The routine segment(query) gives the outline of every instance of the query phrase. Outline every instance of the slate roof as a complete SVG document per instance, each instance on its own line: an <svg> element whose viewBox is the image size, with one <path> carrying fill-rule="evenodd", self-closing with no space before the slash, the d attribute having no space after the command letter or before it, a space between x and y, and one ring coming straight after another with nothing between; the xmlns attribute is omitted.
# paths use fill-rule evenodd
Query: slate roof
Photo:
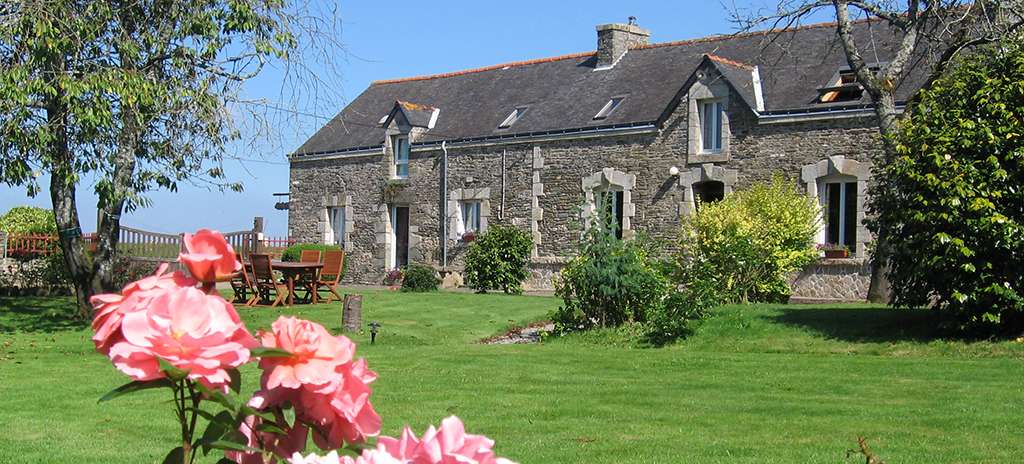
<svg viewBox="0 0 1024 464"><path fill-rule="evenodd" d="M862 106L870 103L866 95L858 102L817 104L818 88L826 84L847 61L836 37L834 23L800 27L777 35L749 33L647 45L629 50L612 69L595 71L594 51L443 74L375 82L294 152L298 156L380 147L386 134L379 121L401 101L440 109L435 125L418 143L445 140L453 141L607 127L623 127L655 124L675 102L675 97L702 63L711 60L748 105L755 109L755 95L750 71L757 66L765 105L762 114L814 111L838 107ZM886 62L893 54L899 38L882 22L860 21L852 28L858 45L874 44L874 51L864 54L879 63ZM897 100L905 100L922 84L924 76L912 71L923 67L910 65L910 74L897 84ZM620 106L605 119L593 120L594 115L614 96L626 96ZM530 109L508 129L497 128L513 109L522 106Z"/></svg>

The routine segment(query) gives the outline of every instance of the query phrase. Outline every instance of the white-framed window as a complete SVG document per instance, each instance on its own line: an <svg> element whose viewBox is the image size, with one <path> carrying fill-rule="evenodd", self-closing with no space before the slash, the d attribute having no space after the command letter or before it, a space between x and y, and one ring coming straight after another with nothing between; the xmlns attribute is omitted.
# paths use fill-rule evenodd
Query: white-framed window
<svg viewBox="0 0 1024 464"><path fill-rule="evenodd" d="M620 106L625 97L614 97L609 100L593 118L595 120L604 119L608 117L612 112Z"/></svg>
<svg viewBox="0 0 1024 464"><path fill-rule="evenodd" d="M528 108L524 106L522 107L517 107L499 124L498 128L501 129L509 128L516 122L524 115Z"/></svg>
<svg viewBox="0 0 1024 464"><path fill-rule="evenodd" d="M724 105L722 101L718 100L704 100L699 102L699 110L702 145L702 152L709 153L721 152L722 148L722 135Z"/></svg>
<svg viewBox="0 0 1024 464"><path fill-rule="evenodd" d="M855 250L857 241L856 233L857 227L857 181L848 182L826 182L823 189L822 202L825 211L825 242L834 244L845 245L851 250Z"/></svg>
<svg viewBox="0 0 1024 464"><path fill-rule="evenodd" d="M329 228L327 236L328 244L344 247L346 212L344 207L329 207L327 210L327 224Z"/></svg>
<svg viewBox="0 0 1024 464"><path fill-rule="evenodd" d="M481 201L477 200L466 200L459 202L460 214L460 220L458 233L463 234L467 232L481 232Z"/></svg>
<svg viewBox="0 0 1024 464"><path fill-rule="evenodd" d="M395 178L403 179L408 178L409 170L409 155L410 151L409 140L407 136L395 136L393 139L394 161L393 171Z"/></svg>

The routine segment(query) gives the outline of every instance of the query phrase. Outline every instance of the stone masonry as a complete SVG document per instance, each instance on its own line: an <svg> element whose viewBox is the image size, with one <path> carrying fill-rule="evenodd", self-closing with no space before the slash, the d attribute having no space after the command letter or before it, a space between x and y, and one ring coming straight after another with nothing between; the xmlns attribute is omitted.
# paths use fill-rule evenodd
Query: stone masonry
<svg viewBox="0 0 1024 464"><path fill-rule="evenodd" d="M777 172L810 191L816 186L805 167L825 162L825 175L830 164L855 162L866 186L872 153L881 149L871 115L863 112L856 117L810 117L762 121L738 98L729 98L727 108L728 150L710 159L693 154L690 95L684 94L660 127L643 127L602 134L454 144L448 148L448 193L441 192L442 150L439 145L417 146L413 131L408 180L391 180L388 170L393 157L388 143L378 150L291 162L289 235L302 242L322 242L325 200L347 206L348 283L380 284L387 269L385 257L390 241L389 207L394 204L410 207L410 260L457 272L462 268L466 247L453 232L442 238L442 221L451 221L458 198L487 200L486 224L509 224L531 232L535 242L533 260L537 268L529 284L535 288L550 288L558 267L572 254L583 227L593 192L588 192L586 179L633 179L629 187L627 235L641 233L666 242L671 250L683 215L692 213L693 183L711 180L725 183L728 192L768 178ZM834 285L822 277L804 278L797 291L818 298L859 299L864 291L860 282L850 286L848 294L817 288ZM448 240L448 263L442 263L442 240ZM863 259L866 231L854 254ZM827 276L836 268L825 266L829 271L812 271L811 276ZM847 271L863 276L863 269L848 266ZM710 71L704 78L712 81L717 77ZM672 167L678 168L680 175L669 175Z"/></svg>

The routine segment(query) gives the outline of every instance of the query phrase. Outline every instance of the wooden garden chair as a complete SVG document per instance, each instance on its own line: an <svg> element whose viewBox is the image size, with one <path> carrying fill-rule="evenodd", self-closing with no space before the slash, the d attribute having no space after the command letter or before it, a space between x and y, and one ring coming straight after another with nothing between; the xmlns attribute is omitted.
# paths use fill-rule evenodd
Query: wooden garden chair
<svg viewBox="0 0 1024 464"><path fill-rule="evenodd" d="M329 250L325 252L324 261L324 265L320 273L316 288L317 295L321 291L326 290L328 293L325 303L330 303L332 296L340 302L342 299L337 290L342 275L345 256L344 250Z"/></svg>
<svg viewBox="0 0 1024 464"><path fill-rule="evenodd" d="M316 290L318 281L320 274L319 269L315 269L311 271L302 273L296 281L296 287L306 290L302 300L309 302L317 303L318 297ZM321 250L302 250L300 256L300 262L305 263L321 263Z"/></svg>
<svg viewBox="0 0 1024 464"><path fill-rule="evenodd" d="M265 301L270 301L271 293L275 297L270 306L273 307L285 301L288 296L289 292L287 285L279 282L275 279L269 254L251 254L250 257L253 273L253 282L257 292L257 298L261 298Z"/></svg>
<svg viewBox="0 0 1024 464"><path fill-rule="evenodd" d="M243 264L240 271L233 277L230 283L235 296L235 302L239 303L243 303L247 306L252 306L258 301L259 297L258 292L253 284L240 253L236 253L236 259ZM251 291L252 297L248 296Z"/></svg>

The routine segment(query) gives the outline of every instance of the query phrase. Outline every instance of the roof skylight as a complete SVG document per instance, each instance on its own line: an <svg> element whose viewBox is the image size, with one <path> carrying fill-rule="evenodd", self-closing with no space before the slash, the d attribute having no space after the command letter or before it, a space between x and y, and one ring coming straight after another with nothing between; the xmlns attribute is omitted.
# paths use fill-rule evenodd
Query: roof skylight
<svg viewBox="0 0 1024 464"><path fill-rule="evenodd" d="M523 116L528 109L525 105L521 107L517 107L499 124L498 129L502 129L509 128Z"/></svg>
<svg viewBox="0 0 1024 464"><path fill-rule="evenodd" d="M612 97L602 108L594 117L593 119L597 120L606 118L621 104L625 97Z"/></svg>

